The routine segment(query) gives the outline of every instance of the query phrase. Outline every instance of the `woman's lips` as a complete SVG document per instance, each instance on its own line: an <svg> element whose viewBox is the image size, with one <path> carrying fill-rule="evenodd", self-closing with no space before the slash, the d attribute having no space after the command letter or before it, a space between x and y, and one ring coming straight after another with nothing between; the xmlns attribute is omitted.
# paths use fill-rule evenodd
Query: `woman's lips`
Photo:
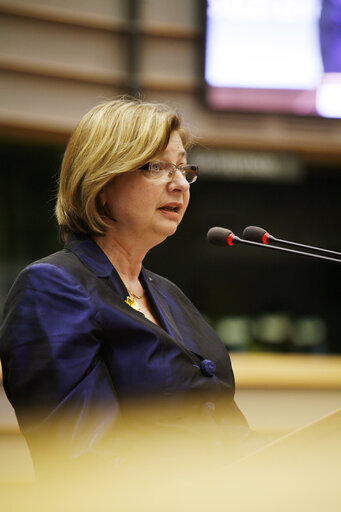
<svg viewBox="0 0 341 512"><path fill-rule="evenodd" d="M179 216L180 209L182 205L179 203L169 203L159 208L158 210L162 212L167 218L175 220L178 220Z"/></svg>
<svg viewBox="0 0 341 512"><path fill-rule="evenodd" d="M165 211L169 211L176 212L178 213L180 209L183 206L181 205L183 204L174 202L172 203L168 203L160 207L159 209Z"/></svg>

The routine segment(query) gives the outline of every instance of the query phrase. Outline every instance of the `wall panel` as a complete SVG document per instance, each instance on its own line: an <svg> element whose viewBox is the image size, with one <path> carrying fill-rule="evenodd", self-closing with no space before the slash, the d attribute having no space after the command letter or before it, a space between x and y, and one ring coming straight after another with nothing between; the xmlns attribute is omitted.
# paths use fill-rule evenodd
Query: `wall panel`
<svg viewBox="0 0 341 512"><path fill-rule="evenodd" d="M55 121L56 137L62 128L67 133L77 121L84 105L91 106L98 103L98 96L111 97L113 93L139 92L148 98L175 104L184 112L195 133L205 146L248 149L277 150L301 153L307 159L328 159L341 160L341 124L332 120L243 114L215 113L206 108L200 98L200 54L203 34L199 25L199 9L201 2L193 1L142 0L136 3L135 18L128 19L129 2L121 0L102 0L98 2L74 0L47 1L39 0L0 0L0 70L1 74L0 127L2 133L6 133L9 116L12 121L11 135L16 121L19 134L23 122L50 132ZM18 91L18 82L26 85L22 91ZM37 101L38 89L43 98L41 102ZM47 94L52 94L51 101L46 99ZM45 79L48 85L41 91ZM50 81L55 81L53 88Z"/></svg>
<svg viewBox="0 0 341 512"><path fill-rule="evenodd" d="M0 19L0 61L5 58L7 62L32 64L33 68L35 63L53 68L55 65L59 70L64 66L67 72L71 67L75 72L84 70L95 75L104 71L121 74L124 70L126 60L125 41L121 34L90 28L80 27L3 15Z"/></svg>
<svg viewBox="0 0 341 512"><path fill-rule="evenodd" d="M67 137L81 116L94 104L111 98L119 92L114 87L85 83L80 85L78 81L58 79L30 74L0 71L0 95L1 99L0 116L3 135L7 126L12 129L16 126L20 128L25 127L34 130L44 130L58 134L64 133Z"/></svg>

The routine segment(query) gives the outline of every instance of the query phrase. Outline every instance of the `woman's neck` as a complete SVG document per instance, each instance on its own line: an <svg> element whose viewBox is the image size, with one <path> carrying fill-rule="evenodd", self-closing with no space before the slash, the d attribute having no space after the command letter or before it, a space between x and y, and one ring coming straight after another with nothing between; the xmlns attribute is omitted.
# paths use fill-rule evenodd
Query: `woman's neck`
<svg viewBox="0 0 341 512"><path fill-rule="evenodd" d="M132 283L137 282L141 270L142 262L146 254L147 250L138 247L136 243L129 243L120 241L108 234L94 237L94 240L97 244L104 252L119 274L124 282Z"/></svg>

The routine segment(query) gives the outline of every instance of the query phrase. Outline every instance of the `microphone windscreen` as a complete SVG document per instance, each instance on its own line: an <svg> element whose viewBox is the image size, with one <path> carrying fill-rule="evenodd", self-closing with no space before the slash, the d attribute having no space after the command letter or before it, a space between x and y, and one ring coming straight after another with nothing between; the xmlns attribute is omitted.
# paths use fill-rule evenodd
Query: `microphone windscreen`
<svg viewBox="0 0 341 512"><path fill-rule="evenodd" d="M224 246L228 245L228 240L229 235L233 235L232 231L225 228L219 227L213 227L208 231L207 235L207 239L211 244L220 246Z"/></svg>
<svg viewBox="0 0 341 512"><path fill-rule="evenodd" d="M256 242L263 243L263 236L268 233L267 232L266 230L260 227L254 226L249 226L244 229L242 238L245 240Z"/></svg>

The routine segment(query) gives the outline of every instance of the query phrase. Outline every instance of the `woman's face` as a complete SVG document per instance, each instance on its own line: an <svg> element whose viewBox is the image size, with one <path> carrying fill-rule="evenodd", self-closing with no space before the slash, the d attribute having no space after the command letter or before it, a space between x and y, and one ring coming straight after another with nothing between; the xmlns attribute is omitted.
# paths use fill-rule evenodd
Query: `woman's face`
<svg viewBox="0 0 341 512"><path fill-rule="evenodd" d="M141 241L152 247L174 233L179 225L186 210L189 200L189 184L180 172L176 171L172 180L165 178L153 179L141 172L129 172L118 176L104 187L100 195L101 204L106 206L107 211L116 222L112 222L112 229L109 233L127 238L137 242ZM178 165L186 163L186 153L178 132L172 132L169 143L164 152L158 155L152 160L160 160L174 163Z"/></svg>

